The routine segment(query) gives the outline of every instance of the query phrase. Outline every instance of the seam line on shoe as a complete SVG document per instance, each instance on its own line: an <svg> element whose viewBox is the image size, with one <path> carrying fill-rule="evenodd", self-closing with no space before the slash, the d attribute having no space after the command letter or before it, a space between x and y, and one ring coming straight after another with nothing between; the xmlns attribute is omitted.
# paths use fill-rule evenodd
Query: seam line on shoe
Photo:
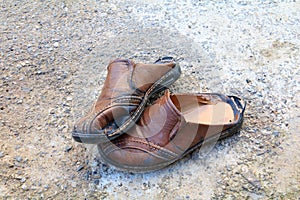
<svg viewBox="0 0 300 200"><path fill-rule="evenodd" d="M118 146L116 145L125 144L127 142L132 142L142 144L148 146L150 148L157 150L162 150L162 154L163 153L171 157L177 157L178 155L178 154L169 150L154 144L155 143L149 142L145 142L137 140L129 139L131 140L122 141L120 140L113 144L115 145ZM107 147L103 147L105 148L104 151L106 151L110 146L108 143Z"/></svg>

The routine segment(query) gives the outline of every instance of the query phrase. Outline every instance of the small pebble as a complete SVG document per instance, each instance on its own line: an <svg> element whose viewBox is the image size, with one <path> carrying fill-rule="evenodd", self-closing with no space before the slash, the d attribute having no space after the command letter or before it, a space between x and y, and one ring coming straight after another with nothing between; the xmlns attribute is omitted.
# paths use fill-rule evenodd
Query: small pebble
<svg viewBox="0 0 300 200"><path fill-rule="evenodd" d="M15 159L17 162L21 162L23 160L21 156L16 156Z"/></svg>
<svg viewBox="0 0 300 200"><path fill-rule="evenodd" d="M94 180L94 184L97 185L99 185L100 182L99 179L95 179L97 180Z"/></svg>
<svg viewBox="0 0 300 200"><path fill-rule="evenodd" d="M275 137L278 137L280 133L278 131L274 131L273 134Z"/></svg>
<svg viewBox="0 0 300 200"><path fill-rule="evenodd" d="M85 175L85 180L89 180L91 173L90 171L87 171Z"/></svg>
<svg viewBox="0 0 300 200"><path fill-rule="evenodd" d="M71 146L67 146L64 150L66 152L70 152L68 151L72 150L73 147Z"/></svg>
<svg viewBox="0 0 300 200"><path fill-rule="evenodd" d="M27 186L26 186L24 183L21 187L23 190L28 191L29 190Z"/></svg>
<svg viewBox="0 0 300 200"><path fill-rule="evenodd" d="M81 171L81 170L85 167L81 165L77 168L77 172Z"/></svg>
<svg viewBox="0 0 300 200"><path fill-rule="evenodd" d="M230 165L226 165L226 169L229 171L233 170L232 169Z"/></svg>
<svg viewBox="0 0 300 200"><path fill-rule="evenodd" d="M76 182L72 182L71 185L74 189L75 188L77 187L77 183Z"/></svg>
<svg viewBox="0 0 300 200"><path fill-rule="evenodd" d="M59 43L57 42L56 42L52 45L56 48L59 47Z"/></svg>
<svg viewBox="0 0 300 200"><path fill-rule="evenodd" d="M90 164L91 166L92 167L96 167L100 164L96 161L94 161Z"/></svg>
<svg viewBox="0 0 300 200"><path fill-rule="evenodd" d="M32 88L24 87L22 89L23 92L28 93L32 91Z"/></svg>
<svg viewBox="0 0 300 200"><path fill-rule="evenodd" d="M66 99L68 100L66 101L72 101L74 99L70 96L69 95Z"/></svg>

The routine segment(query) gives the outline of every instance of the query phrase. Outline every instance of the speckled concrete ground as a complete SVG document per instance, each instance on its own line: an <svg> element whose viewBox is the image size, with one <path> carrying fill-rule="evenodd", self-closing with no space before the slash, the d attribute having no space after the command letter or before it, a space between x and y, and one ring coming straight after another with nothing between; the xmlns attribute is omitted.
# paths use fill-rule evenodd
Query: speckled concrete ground
<svg viewBox="0 0 300 200"><path fill-rule="evenodd" d="M258 2L244 1L159 1L153 0L118 2L120 1L44 1L2 1L0 16L0 65L1 69L0 92L0 133L2 138L0 144L0 196L5 199L23 199L27 197L39 199L125 199L273 199L298 199L300 195L300 174L299 95L300 65L299 51L300 3L296 2L262 1ZM243 127L239 134L219 142L211 148L197 150L190 155L169 167L155 172L140 174L120 172L102 163L94 146L78 144L72 140L70 133L74 121L87 112L100 90L106 75L106 66L109 60L118 57L125 57L144 62L153 62L161 55L171 55L176 57L183 70L181 78L170 88L171 92L219 92L244 97L248 104Z"/></svg>

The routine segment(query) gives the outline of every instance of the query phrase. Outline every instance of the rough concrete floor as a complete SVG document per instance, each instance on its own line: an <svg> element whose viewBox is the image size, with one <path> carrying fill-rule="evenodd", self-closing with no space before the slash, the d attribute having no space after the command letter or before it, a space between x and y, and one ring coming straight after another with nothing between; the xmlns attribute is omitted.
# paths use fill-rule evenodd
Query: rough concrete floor
<svg viewBox="0 0 300 200"><path fill-rule="evenodd" d="M29 1L3 0L0 4L0 65L1 69L0 92L0 196L4 199L122 199L126 198L133 199L300 199L300 140L299 119L300 95L299 91L300 5L298 1L182 1L135 0L127 1L103 1L99 0L77 1L64 0L58 1L36 0ZM197 150L171 166L155 172L140 174L120 172L102 163L94 147L75 143L72 139L70 132L75 121L87 111L98 95L106 75L106 66L109 60L118 57L132 58L138 62L151 62L163 55L171 55L176 57L183 70L181 78L170 88L172 92L217 92L242 96L248 103L243 127L239 134L224 140L209 148Z"/></svg>

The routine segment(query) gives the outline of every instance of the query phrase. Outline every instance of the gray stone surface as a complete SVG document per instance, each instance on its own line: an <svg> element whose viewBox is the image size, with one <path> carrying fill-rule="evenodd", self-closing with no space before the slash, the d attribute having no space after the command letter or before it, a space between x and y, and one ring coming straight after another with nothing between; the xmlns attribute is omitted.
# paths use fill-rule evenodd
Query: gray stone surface
<svg viewBox="0 0 300 200"><path fill-rule="evenodd" d="M300 159L299 100L300 60L299 56L300 4L296 1L160 1L154 0L134 1L68 1L12 1L1 1L0 18L0 65L1 69L0 90L0 132L1 136L0 149L0 194L1 198L92 199L272 199L298 199L300 195ZM170 55L176 57L183 70L181 78L170 88L171 92L219 92L243 97L248 103L242 130L232 137L219 142L211 148L199 149L167 168L150 173L138 174L120 172L102 162L93 145L78 144L72 140L70 133L75 120L87 112L98 95L106 75L106 66L109 60L119 57L131 58L138 62L152 62L162 55Z"/></svg>

